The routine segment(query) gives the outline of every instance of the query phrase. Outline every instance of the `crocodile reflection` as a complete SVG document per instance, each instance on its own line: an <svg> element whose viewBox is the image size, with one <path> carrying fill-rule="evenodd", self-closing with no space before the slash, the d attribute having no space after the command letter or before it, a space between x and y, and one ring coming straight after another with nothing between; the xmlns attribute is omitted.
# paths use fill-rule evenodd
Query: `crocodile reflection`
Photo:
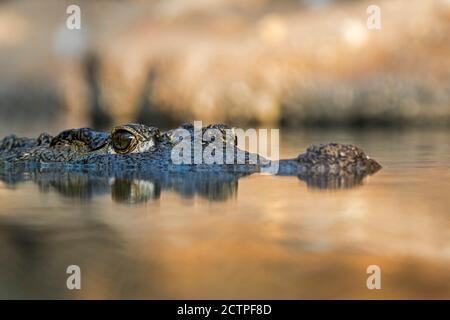
<svg viewBox="0 0 450 320"><path fill-rule="evenodd" d="M219 174L214 175L210 173L191 173L186 175L160 175L156 177L144 179L128 178L110 178L111 195L113 200L120 203L133 204L144 203L150 201L159 199L161 195L161 190L169 191L173 191L186 198L190 198L199 195L211 201L223 201L228 199L237 193L239 175L231 174Z"/></svg>
<svg viewBox="0 0 450 320"><path fill-rule="evenodd" d="M144 203L150 201L159 199L161 194L161 186L151 181L132 179L133 180L118 178L120 179L111 179L111 196L114 201L119 203L134 204Z"/></svg>
<svg viewBox="0 0 450 320"><path fill-rule="evenodd" d="M330 190L343 189L349 189L357 187L362 185L365 177L365 175L357 174L335 174L337 175L329 174L324 175L316 174L300 174L296 176L301 180L306 183L309 188L314 189L326 189Z"/></svg>
<svg viewBox="0 0 450 320"><path fill-rule="evenodd" d="M37 184L41 192L48 192L55 191L66 197L88 200L100 195L111 194L112 200L118 203L133 205L158 200L163 191L172 191L187 199L198 195L211 201L224 201L236 195L238 187L238 180L250 174L240 173L214 172L189 172L179 173L161 172L138 174L134 171L124 172L120 175L112 176L95 174L91 172L70 171L53 169L47 170L41 168L20 171L10 170L0 170L0 179L9 187L14 187L21 182L32 181ZM364 175L342 175L298 174L298 178L307 184L308 188L317 189L345 189L357 187L363 184Z"/></svg>
<svg viewBox="0 0 450 320"><path fill-rule="evenodd" d="M5 172L0 171L0 180L10 187L14 187L21 182L32 181L38 185L41 192L55 191L64 196L70 198L89 199L110 193L113 201L120 203L133 205L158 200L162 191L173 191L186 198L191 198L197 195L204 197L211 201L222 201L230 198L236 193L238 185L238 179L246 174L201 172L195 172L179 174L171 173L151 173L137 175L132 172L113 177L96 175L91 173L74 172L61 170L52 170L46 171L42 169L18 172L11 171Z"/></svg>

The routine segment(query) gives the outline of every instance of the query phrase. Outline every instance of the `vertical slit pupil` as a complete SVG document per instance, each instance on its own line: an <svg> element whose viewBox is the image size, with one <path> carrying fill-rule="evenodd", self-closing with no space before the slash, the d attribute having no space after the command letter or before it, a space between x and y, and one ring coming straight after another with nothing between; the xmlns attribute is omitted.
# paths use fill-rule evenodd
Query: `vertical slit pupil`
<svg viewBox="0 0 450 320"><path fill-rule="evenodd" d="M129 132L125 130L119 130L114 133L113 138L113 145L117 150L121 150L121 151L125 150L130 147L131 144L134 138L134 135Z"/></svg>

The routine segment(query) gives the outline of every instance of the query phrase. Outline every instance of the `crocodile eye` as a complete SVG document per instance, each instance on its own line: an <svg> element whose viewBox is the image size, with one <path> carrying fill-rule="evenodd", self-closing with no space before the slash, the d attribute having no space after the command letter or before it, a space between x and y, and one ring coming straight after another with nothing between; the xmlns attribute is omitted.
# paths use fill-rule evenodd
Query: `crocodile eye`
<svg viewBox="0 0 450 320"><path fill-rule="evenodd" d="M135 136L131 133L125 130L117 130L112 136L112 144L115 151L122 154L125 153L130 152L134 144Z"/></svg>

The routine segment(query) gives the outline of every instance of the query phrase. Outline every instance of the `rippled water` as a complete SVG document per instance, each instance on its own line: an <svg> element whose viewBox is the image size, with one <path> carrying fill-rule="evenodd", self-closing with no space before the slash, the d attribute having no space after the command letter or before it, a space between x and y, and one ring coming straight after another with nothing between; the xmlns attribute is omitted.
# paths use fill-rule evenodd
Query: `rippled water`
<svg viewBox="0 0 450 320"><path fill-rule="evenodd" d="M450 131L348 131L330 130L297 132L281 130L281 157L293 157L310 144L333 141L355 143L383 165L384 169L352 188L332 189L308 185L298 178L254 175L241 177L216 175L103 177L92 175L25 172L18 174L2 172L0 186L0 298L293 298L450 298ZM73 264L80 265L82 273L82 290L69 291L66 287L66 267ZM368 290L366 286L366 267L374 264L380 266L382 274L382 290Z"/></svg>

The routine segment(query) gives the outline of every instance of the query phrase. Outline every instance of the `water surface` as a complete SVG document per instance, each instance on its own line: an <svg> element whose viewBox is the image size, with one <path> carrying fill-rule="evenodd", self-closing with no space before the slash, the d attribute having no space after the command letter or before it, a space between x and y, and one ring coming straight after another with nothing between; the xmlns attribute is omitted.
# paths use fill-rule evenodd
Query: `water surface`
<svg viewBox="0 0 450 320"><path fill-rule="evenodd" d="M179 176L173 175L104 177L85 174L50 174L45 172L1 173L0 189L0 298L286 298L290 299L323 298L450 298L450 131L352 131L330 130L293 131L281 130L281 157L293 157L310 144L334 141L357 144L383 165L383 169L350 188L324 184L310 184L298 178L255 175L238 177L230 175L220 176L214 174ZM69 291L66 287L66 267L73 264L79 265L82 271L82 290ZM374 264L380 266L382 273L382 289L371 291L366 288L366 267Z"/></svg>

